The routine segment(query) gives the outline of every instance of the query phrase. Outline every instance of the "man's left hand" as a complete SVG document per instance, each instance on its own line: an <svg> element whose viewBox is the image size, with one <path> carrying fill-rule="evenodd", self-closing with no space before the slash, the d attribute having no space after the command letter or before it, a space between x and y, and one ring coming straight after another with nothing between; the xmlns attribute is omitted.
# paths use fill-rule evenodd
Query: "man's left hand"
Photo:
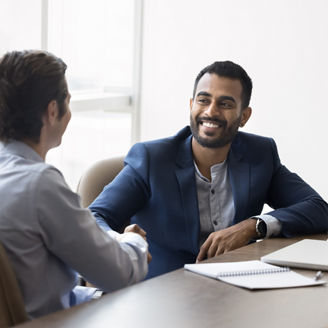
<svg viewBox="0 0 328 328"><path fill-rule="evenodd" d="M204 259L213 257L237 248L241 247L245 245L253 238L257 237L256 228L256 220L252 219L247 219L239 223L223 230L218 231L211 233L207 239L201 247L198 255L196 261L197 262L204 260Z"/></svg>

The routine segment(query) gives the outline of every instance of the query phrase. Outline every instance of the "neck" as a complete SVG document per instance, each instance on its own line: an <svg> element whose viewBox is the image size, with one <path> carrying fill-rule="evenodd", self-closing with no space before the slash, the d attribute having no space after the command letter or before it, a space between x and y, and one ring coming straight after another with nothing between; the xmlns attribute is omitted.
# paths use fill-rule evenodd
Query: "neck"
<svg viewBox="0 0 328 328"><path fill-rule="evenodd" d="M46 155L49 149L46 148L41 142L37 143L34 142L30 140L26 139L22 140L22 142L23 142L33 149L45 162Z"/></svg>
<svg viewBox="0 0 328 328"><path fill-rule="evenodd" d="M211 180L211 170L210 170L213 165L221 163L225 161L228 155L231 145L231 143L223 147L217 148L209 148L201 146L193 137L192 139L192 147L193 157L196 164L198 168L202 175Z"/></svg>

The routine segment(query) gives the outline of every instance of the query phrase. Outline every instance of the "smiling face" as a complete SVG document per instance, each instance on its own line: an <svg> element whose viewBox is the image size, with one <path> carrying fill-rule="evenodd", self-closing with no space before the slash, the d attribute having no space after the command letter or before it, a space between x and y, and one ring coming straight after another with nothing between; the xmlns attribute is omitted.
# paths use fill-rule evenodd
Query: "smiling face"
<svg viewBox="0 0 328 328"><path fill-rule="evenodd" d="M190 105L191 109L190 118L190 123L192 134L195 139L201 146L209 148L218 148L230 145L238 130L239 126L245 125L251 114L251 107L242 108L242 86L239 80L225 77L221 77L215 74L205 73L198 83L194 99L191 99Z"/></svg>

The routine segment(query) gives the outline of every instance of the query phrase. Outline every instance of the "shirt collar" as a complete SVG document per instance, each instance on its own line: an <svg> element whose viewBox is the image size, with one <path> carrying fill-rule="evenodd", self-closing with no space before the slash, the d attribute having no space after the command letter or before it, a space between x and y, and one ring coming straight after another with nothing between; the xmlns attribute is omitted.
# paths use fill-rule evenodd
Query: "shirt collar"
<svg viewBox="0 0 328 328"><path fill-rule="evenodd" d="M14 140L10 140L10 141L3 143L5 142L0 142L0 151L3 152L3 151L8 152L14 155L17 155L26 159L28 159L37 162L44 162L44 161L34 149L33 149L25 143L20 141Z"/></svg>
<svg viewBox="0 0 328 328"><path fill-rule="evenodd" d="M211 173L212 181L215 177L215 176L221 172L226 169L226 165L227 161L225 160L221 163L216 164L212 166L211 165L210 171L211 169ZM211 182L207 178L203 176L199 170L195 161L194 162L195 170L197 175L203 180L207 182Z"/></svg>

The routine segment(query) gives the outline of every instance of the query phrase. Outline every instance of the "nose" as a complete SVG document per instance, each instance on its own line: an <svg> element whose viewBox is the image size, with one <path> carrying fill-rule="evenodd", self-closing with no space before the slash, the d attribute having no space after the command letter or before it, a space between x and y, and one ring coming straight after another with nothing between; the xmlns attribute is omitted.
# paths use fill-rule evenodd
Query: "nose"
<svg viewBox="0 0 328 328"><path fill-rule="evenodd" d="M216 103L217 102L212 101L209 105L204 112L206 114L210 117L216 116L220 116L220 110Z"/></svg>

